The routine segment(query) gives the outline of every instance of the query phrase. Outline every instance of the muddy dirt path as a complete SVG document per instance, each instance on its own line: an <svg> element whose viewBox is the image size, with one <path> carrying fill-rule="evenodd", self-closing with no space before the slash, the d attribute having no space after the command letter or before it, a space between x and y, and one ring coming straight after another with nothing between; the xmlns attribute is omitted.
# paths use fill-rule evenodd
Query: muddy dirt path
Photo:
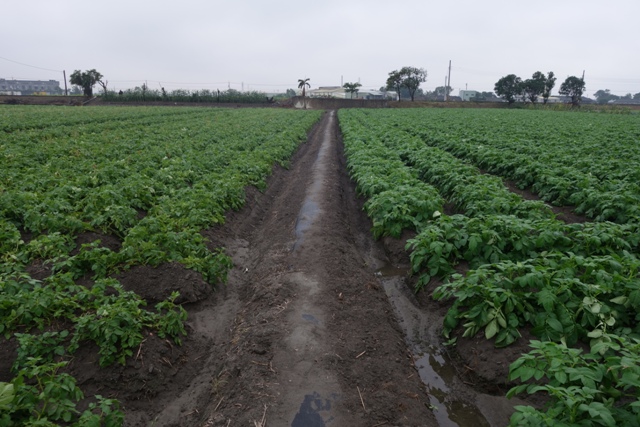
<svg viewBox="0 0 640 427"><path fill-rule="evenodd" d="M232 254L236 266L230 278L228 293L237 293L239 307L231 337L228 358L217 379L220 384L204 413L209 413L203 425L252 425L263 420L274 426L306 426L437 425L429 406L429 398L416 370L383 288L376 278L371 259L385 254L376 253L369 236L370 224L362 212L346 172L335 112L328 112L293 159L291 170L280 170L270 182L266 194L250 193L249 207L228 222L228 235L222 241Z"/></svg>
<svg viewBox="0 0 640 427"><path fill-rule="evenodd" d="M177 398L167 404L161 414L155 417L156 425L251 425L264 419L272 426L437 425L429 406L429 398L416 370L383 288L375 275L374 257L385 258L379 246L371 244L369 221L363 213L346 172L335 112L329 112L294 156L290 169L276 168L265 193L249 190L247 205L242 211L230 214L224 227L206 232L213 245L225 245L235 264L228 283L214 298L190 310L190 322L194 336L203 336L214 343L200 372Z"/></svg>

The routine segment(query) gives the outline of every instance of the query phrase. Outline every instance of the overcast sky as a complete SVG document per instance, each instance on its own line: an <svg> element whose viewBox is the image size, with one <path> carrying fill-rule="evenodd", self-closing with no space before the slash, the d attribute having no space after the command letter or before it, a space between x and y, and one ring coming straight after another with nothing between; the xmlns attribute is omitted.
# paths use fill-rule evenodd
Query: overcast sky
<svg viewBox="0 0 640 427"><path fill-rule="evenodd" d="M527 79L536 71L554 71L558 79L554 94L566 76L585 74L587 94L606 88L619 95L640 92L640 0L438 0L312 0L173 0L97 0L3 0L0 10L0 78L60 80L62 86L62 71L97 69L115 90L139 86L146 81L150 88L218 89L230 88L276 92L296 87L298 79L309 78L313 88L360 81L364 88L378 88L384 85L389 72L408 65L427 69L429 79L421 87L429 91L444 84L449 64L452 60L451 83L456 93L460 89L491 91L499 78L512 73Z"/></svg>

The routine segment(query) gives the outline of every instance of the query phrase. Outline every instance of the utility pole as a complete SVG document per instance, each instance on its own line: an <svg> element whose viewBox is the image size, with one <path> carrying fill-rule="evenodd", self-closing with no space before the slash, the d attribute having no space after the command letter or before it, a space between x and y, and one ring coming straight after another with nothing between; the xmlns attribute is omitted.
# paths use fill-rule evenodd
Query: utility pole
<svg viewBox="0 0 640 427"><path fill-rule="evenodd" d="M444 92L443 98L446 103L447 100L447 76L445 75Z"/></svg>
<svg viewBox="0 0 640 427"><path fill-rule="evenodd" d="M63 70L63 74L65 89L65 96L68 96L67 83L66 74L66 70Z"/></svg>
<svg viewBox="0 0 640 427"><path fill-rule="evenodd" d="M448 85L446 86L445 87L446 97L446 101L448 101L449 95L449 90L448 86L452 85L451 84L450 82L451 68L451 60L449 61L448 76L448 80L447 78Z"/></svg>

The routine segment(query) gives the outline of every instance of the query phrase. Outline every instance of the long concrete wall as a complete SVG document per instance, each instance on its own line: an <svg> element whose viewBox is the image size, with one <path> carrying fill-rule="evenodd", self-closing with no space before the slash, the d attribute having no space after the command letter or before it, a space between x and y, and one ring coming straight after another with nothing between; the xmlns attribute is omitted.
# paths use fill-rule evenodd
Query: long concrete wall
<svg viewBox="0 0 640 427"><path fill-rule="evenodd" d="M44 96L24 95L17 96L15 95L0 95L0 104L14 104L37 105L82 105L82 103L86 101L86 98L81 96L62 96L48 95Z"/></svg>
<svg viewBox="0 0 640 427"><path fill-rule="evenodd" d="M375 100L353 99L323 98L295 97L292 99L294 108L321 109L359 108L384 108L388 107L388 100Z"/></svg>

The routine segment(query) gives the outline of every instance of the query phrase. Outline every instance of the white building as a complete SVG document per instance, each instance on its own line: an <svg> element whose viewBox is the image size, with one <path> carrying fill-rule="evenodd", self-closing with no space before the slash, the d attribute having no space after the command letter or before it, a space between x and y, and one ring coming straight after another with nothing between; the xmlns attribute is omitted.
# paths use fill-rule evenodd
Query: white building
<svg viewBox="0 0 640 427"><path fill-rule="evenodd" d="M307 90L306 93L308 97L325 98L354 99L390 99L397 100L397 94L394 92L385 92L374 90L359 89L358 92L352 94L347 92L345 88L338 86L330 86L326 87L320 87L317 89Z"/></svg>
<svg viewBox="0 0 640 427"><path fill-rule="evenodd" d="M60 82L55 80L42 81L24 80L8 80L0 77L0 94L13 95L21 95L44 94L50 95L61 94L62 90L60 87Z"/></svg>
<svg viewBox="0 0 640 427"><path fill-rule="evenodd" d="M311 97L324 98L338 98L343 99L347 98L347 94L346 90L342 87L338 86L328 86L326 87L320 87L316 89L307 90L306 92L307 96Z"/></svg>
<svg viewBox="0 0 640 427"><path fill-rule="evenodd" d="M459 92L459 96L462 100L463 101L470 101L471 99L476 97L476 95L479 95L479 92L474 90L460 90Z"/></svg>

